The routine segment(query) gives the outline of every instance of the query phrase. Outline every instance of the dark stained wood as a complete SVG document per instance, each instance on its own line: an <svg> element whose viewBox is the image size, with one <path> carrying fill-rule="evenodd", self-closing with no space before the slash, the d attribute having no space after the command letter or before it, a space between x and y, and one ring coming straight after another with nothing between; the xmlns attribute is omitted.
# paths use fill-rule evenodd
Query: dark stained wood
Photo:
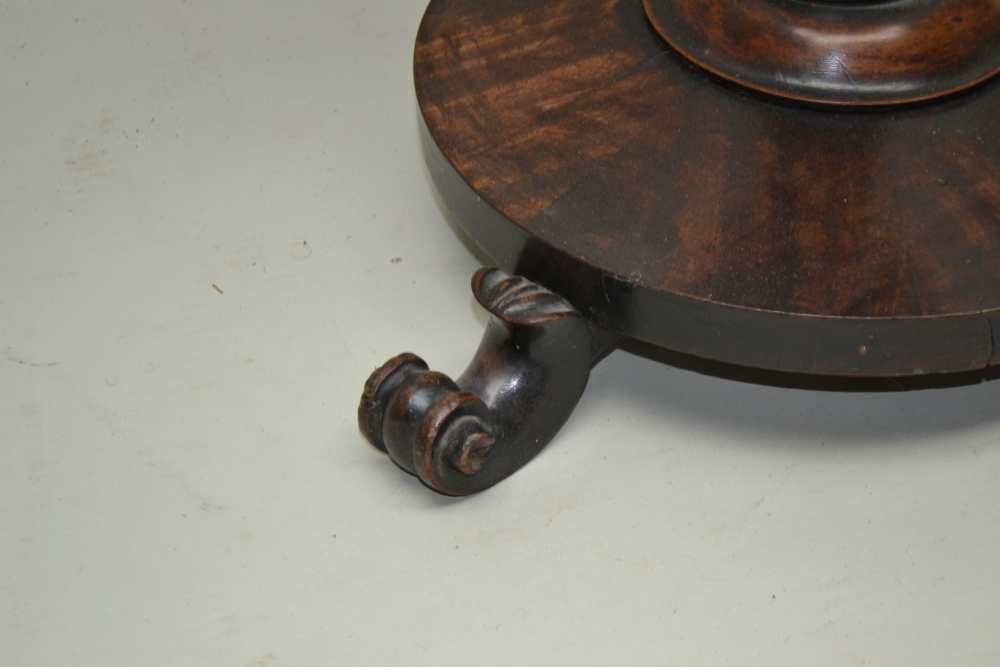
<svg viewBox="0 0 1000 667"><path fill-rule="evenodd" d="M992 0L897 0L893 2L803 2L799 0L741 0L737 2L717 2L702 0L643 0L647 13L659 34L681 53L713 73L740 84L772 94L822 104L876 105L914 102L947 95L973 86L1000 72L1000 4Z"/></svg>
<svg viewBox="0 0 1000 667"><path fill-rule="evenodd" d="M588 381L591 368L613 348L613 339L602 333L593 331L587 321L565 299L527 280L495 270L480 270L473 279L473 291L480 304L493 316L472 364L456 382L442 374L430 371L424 361L412 354L399 355L375 371L367 382L358 411L360 429L367 439L401 468L414 475L432 489L446 495L463 496L487 489L520 469L545 447L572 413Z"/></svg>
<svg viewBox="0 0 1000 667"><path fill-rule="evenodd" d="M680 57L650 26L640 0L432 0L418 35L415 64L418 99L428 133L427 156L443 198L474 242L502 268L525 275L565 296L588 318L612 331L686 354L767 369L846 376L890 376L977 370L1000 362L993 332L1000 319L1000 89L993 80L962 94L931 103L872 111L801 107L726 84Z"/></svg>

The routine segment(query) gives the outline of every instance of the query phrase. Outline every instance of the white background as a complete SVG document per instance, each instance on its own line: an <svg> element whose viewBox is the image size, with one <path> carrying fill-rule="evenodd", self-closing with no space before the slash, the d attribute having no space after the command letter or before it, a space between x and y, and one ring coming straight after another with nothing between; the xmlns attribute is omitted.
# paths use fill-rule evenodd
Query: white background
<svg viewBox="0 0 1000 667"><path fill-rule="evenodd" d="M599 367L574 418L549 449L513 479L481 496L459 501L437 498L363 443L355 424L356 403L368 372L392 355L412 349L443 372L460 372L477 345L484 319L469 295L468 278L477 265L437 209L420 155L410 62L422 1L0 0L0 663L3 667L381 665L996 665L1000 660L1000 384L898 395L809 393L712 379L618 353Z"/></svg>

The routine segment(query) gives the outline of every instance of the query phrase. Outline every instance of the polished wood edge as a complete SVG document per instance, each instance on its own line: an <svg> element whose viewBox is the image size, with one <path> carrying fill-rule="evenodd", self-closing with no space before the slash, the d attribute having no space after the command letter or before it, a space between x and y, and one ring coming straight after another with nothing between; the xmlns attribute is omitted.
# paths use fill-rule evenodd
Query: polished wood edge
<svg viewBox="0 0 1000 667"><path fill-rule="evenodd" d="M1000 332L1000 309L956 315L900 318L866 318L802 315L710 302L671 292L656 291L627 277L603 272L561 248L539 240L505 216L466 182L437 144L422 115L420 124L425 161L446 219L480 260L543 285L564 297L599 330L673 351L722 363L779 372L855 378L860 377L886 378L974 372L1000 364L1000 349L993 332Z"/></svg>

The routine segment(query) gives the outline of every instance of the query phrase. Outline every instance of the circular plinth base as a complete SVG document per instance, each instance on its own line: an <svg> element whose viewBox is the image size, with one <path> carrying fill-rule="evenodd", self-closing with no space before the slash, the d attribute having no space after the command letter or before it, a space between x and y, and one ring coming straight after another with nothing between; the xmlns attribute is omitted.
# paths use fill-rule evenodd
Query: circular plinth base
<svg viewBox="0 0 1000 667"><path fill-rule="evenodd" d="M795 106L724 84L676 54L651 27L639 1L566 2L561 0L432 0L418 36L415 65L418 99L427 130L427 156L444 199L475 243L502 269L528 277L567 298L584 316L611 331L675 351L724 362L781 371L844 376L894 376L978 370L1000 363L994 332L1000 330L1000 87L993 81L938 103L866 111Z"/></svg>
<svg viewBox="0 0 1000 667"><path fill-rule="evenodd" d="M643 0L648 15L657 32L679 52L706 70L744 86L775 95L815 103L849 105L885 105L928 100L967 89L1000 72L1000 4L991 0L898 0L890 2L804 2L797 0L741 0L737 2L708 2L704 0Z"/></svg>

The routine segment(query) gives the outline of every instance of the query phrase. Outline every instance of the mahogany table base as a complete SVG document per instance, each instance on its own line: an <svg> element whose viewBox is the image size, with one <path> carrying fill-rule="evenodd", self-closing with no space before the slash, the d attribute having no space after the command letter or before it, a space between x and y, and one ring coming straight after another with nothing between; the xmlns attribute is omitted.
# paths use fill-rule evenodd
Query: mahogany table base
<svg viewBox="0 0 1000 667"><path fill-rule="evenodd" d="M1000 368L1000 85L988 76L1000 67L1000 7L992 0L906 0L893 3L760 0L739 5L683 0L432 0L417 37L415 75L427 164L443 203L476 250L493 266L473 278L473 294L492 317L474 360L457 381L433 371L416 355L400 355L376 371L366 385L358 414L363 435L401 467L441 494L466 495L491 487L524 465L548 443L573 411L598 360L630 341L715 363L775 372L854 379L950 377ZM833 47L838 67L817 70L808 63ZM906 70L912 48L941 56ZM783 68L751 69L771 58ZM773 14L800 24L766 23Z"/></svg>

